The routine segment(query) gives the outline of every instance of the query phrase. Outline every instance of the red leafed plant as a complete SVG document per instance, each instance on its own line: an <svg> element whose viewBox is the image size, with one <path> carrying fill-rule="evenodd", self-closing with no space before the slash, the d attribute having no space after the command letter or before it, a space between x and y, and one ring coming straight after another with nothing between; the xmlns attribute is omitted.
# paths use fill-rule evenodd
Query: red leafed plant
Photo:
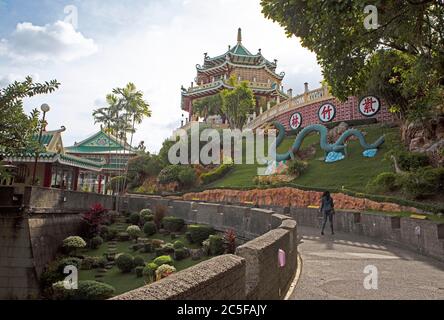
<svg viewBox="0 0 444 320"><path fill-rule="evenodd" d="M83 214L82 219L87 223L88 227L88 235L89 237L93 237L98 234L99 230L99 226L103 223L105 219L105 215L107 211L100 203L97 203L92 206L91 206L90 210Z"/></svg>
<svg viewBox="0 0 444 320"><path fill-rule="evenodd" d="M235 253L236 245L236 235L234 230L230 229L229 229L225 231L224 236L224 240L226 253L230 254L234 254Z"/></svg>

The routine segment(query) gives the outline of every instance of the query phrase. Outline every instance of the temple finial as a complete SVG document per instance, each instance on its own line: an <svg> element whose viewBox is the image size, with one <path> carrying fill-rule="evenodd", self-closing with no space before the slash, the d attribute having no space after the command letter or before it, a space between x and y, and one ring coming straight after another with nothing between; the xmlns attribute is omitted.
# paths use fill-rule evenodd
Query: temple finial
<svg viewBox="0 0 444 320"><path fill-rule="evenodd" d="M238 44L241 44L242 40L242 33L241 28L238 29L238 33L237 40Z"/></svg>

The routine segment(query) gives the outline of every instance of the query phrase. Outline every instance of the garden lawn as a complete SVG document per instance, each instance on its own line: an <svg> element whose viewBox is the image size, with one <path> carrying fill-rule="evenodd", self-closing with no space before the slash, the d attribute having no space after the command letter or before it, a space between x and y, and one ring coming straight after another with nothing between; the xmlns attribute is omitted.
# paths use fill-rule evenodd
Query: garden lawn
<svg viewBox="0 0 444 320"><path fill-rule="evenodd" d="M323 150L319 147L319 135L316 133L312 133L304 139L302 146L302 150L313 144L316 144L316 156L312 159L308 160L309 166L306 172L292 182L297 184L309 187L336 188L343 188L364 193L367 182L382 172L393 171L390 161L383 160L385 153L394 147L398 146L400 142L399 132L399 128L388 128L377 125L372 126L362 126L357 128L367 133L365 141L372 143L384 133L386 136L386 140L375 158L365 158L362 154L363 150L358 141L349 141L347 149L347 156L344 160L333 163L325 163L322 159L325 155ZM243 164L241 165L235 165L233 169L223 178L212 184L211 187L228 187L237 188L254 186L253 180L257 173L258 164L250 165ZM278 148L277 152L280 153L287 151L294 142L295 136L290 136L285 138L281 145Z"/></svg>
<svg viewBox="0 0 444 320"><path fill-rule="evenodd" d="M92 280L101 281L115 287L115 296L135 289L147 284L145 277L137 278L134 270L130 273L123 273L114 265L113 267L105 272L99 269L85 270L79 270L79 280ZM135 243L132 241L116 241L117 253L126 253L130 254L134 257L139 256L143 257L146 263L151 262L156 257L155 253L142 253L131 249L130 246ZM147 238L163 240L166 242L174 242L178 240L182 241L186 247L193 249L201 247L197 244L192 244L187 241L184 235L179 235L176 239L172 240L170 235L156 234ZM174 265L178 272L185 269L211 258L211 256L205 256L198 260L192 260L190 257L179 261L174 260ZM108 251L108 242L104 242L99 248L93 250L91 249L85 249L80 251L79 253L86 256L97 256L101 257Z"/></svg>

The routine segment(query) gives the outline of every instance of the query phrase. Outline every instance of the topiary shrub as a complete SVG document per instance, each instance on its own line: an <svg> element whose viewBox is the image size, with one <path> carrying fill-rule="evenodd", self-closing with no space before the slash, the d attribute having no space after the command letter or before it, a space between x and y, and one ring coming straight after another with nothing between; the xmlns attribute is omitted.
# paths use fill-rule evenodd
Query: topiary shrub
<svg viewBox="0 0 444 320"><path fill-rule="evenodd" d="M187 229L190 234L190 238L192 243L195 243L200 244L211 235L215 233L214 229L210 226L209 225L197 224L192 224L194 225L189 225L188 224Z"/></svg>
<svg viewBox="0 0 444 320"><path fill-rule="evenodd" d="M150 264L149 262L143 270L143 275L148 278L152 281L155 280L155 271L157 270L158 266L158 265L152 262Z"/></svg>
<svg viewBox="0 0 444 320"><path fill-rule="evenodd" d="M144 243L143 245L142 252L145 253L149 253L153 252L153 250L152 243Z"/></svg>
<svg viewBox="0 0 444 320"><path fill-rule="evenodd" d="M86 242L81 237L77 236L72 236L65 238L63 241L63 247L66 251L69 255L70 254L76 251L77 249L86 247Z"/></svg>
<svg viewBox="0 0 444 320"><path fill-rule="evenodd" d="M156 280L159 280L169 276L170 275L175 272L176 272L176 270L173 266L166 264L162 265L160 265L157 269L155 273L156 273Z"/></svg>
<svg viewBox="0 0 444 320"><path fill-rule="evenodd" d="M134 267L143 266L145 266L145 262L143 257L141 256L136 256L135 258L134 256L133 265Z"/></svg>
<svg viewBox="0 0 444 320"><path fill-rule="evenodd" d="M140 223L140 219L141 217L139 213L131 213L129 217L129 222L133 225L138 225Z"/></svg>
<svg viewBox="0 0 444 320"><path fill-rule="evenodd" d="M90 241L90 245L91 249L96 249L100 247L103 243L103 238L99 236L97 236L93 238Z"/></svg>
<svg viewBox="0 0 444 320"><path fill-rule="evenodd" d="M184 243L182 241L178 240L174 242L173 245L174 249L181 249L185 247Z"/></svg>
<svg viewBox="0 0 444 320"><path fill-rule="evenodd" d="M63 281L57 282L52 285L53 296L52 294L52 299L57 300L103 300L108 299L112 297L115 291L113 287L107 284L91 280L87 280L83 281L79 281L77 290L65 289Z"/></svg>
<svg viewBox="0 0 444 320"><path fill-rule="evenodd" d="M104 268L107 262L107 260L103 257L91 256L87 256L85 257L84 257L81 263L81 267L79 267L83 270L89 270L97 268Z"/></svg>
<svg viewBox="0 0 444 320"><path fill-rule="evenodd" d="M184 219L179 218L170 216L168 217L163 218L163 225L165 229L171 232L178 232L182 230L185 225L185 223Z"/></svg>
<svg viewBox="0 0 444 320"><path fill-rule="evenodd" d="M144 266L137 266L135 269L136 277L139 278L143 277L143 274Z"/></svg>
<svg viewBox="0 0 444 320"><path fill-rule="evenodd" d="M59 260L56 261L57 267L57 271L62 274L63 274L64 268L67 266L73 266L79 269L82 263L82 259L74 257L66 257L68 258L63 258Z"/></svg>
<svg viewBox="0 0 444 320"><path fill-rule="evenodd" d="M156 224L155 226L154 222L146 222L143 228L144 233L148 236L151 236L155 234L156 232Z"/></svg>
<svg viewBox="0 0 444 320"><path fill-rule="evenodd" d="M114 287L110 285L96 281L90 280L83 281L79 281L78 286L78 290L70 290L75 292L73 297L77 300L103 300L108 299L112 297L115 291Z"/></svg>
<svg viewBox="0 0 444 320"><path fill-rule="evenodd" d="M152 215L152 211L151 210L147 208L148 209L143 209L139 212L140 216L148 215Z"/></svg>
<svg viewBox="0 0 444 320"><path fill-rule="evenodd" d="M288 161L287 164L287 170L289 174L294 176L299 177L302 173L306 171L308 167L308 163L306 162L294 159L295 160Z"/></svg>
<svg viewBox="0 0 444 320"><path fill-rule="evenodd" d="M115 262L117 267L121 270L122 273L126 273L131 272L132 268L133 270L134 264L133 257L129 254L123 253L118 256Z"/></svg>
<svg viewBox="0 0 444 320"><path fill-rule="evenodd" d="M160 256L154 259L153 262L154 263L159 266L166 264L173 265L173 259L168 255L162 255L164 256Z"/></svg>
<svg viewBox="0 0 444 320"><path fill-rule="evenodd" d="M399 182L399 178L396 173L388 172L384 172L379 174L367 184L367 190L370 192L391 192L399 189L400 187Z"/></svg>
<svg viewBox="0 0 444 320"><path fill-rule="evenodd" d="M219 255L224 253L224 242L222 237L218 235L210 235L209 238L209 251L211 255Z"/></svg>
<svg viewBox="0 0 444 320"><path fill-rule="evenodd" d="M220 179L224 176L230 171L233 166L232 164L221 164L221 165L214 169L206 173L201 174L200 176L200 180L201 180L203 184L208 184Z"/></svg>
<svg viewBox="0 0 444 320"><path fill-rule="evenodd" d="M174 250L174 259L178 261L185 259L187 256L187 250L183 248L179 248Z"/></svg>
<svg viewBox="0 0 444 320"><path fill-rule="evenodd" d="M127 227L126 231L132 239L137 240L142 234L142 232L139 226L135 225L131 225Z"/></svg>
<svg viewBox="0 0 444 320"><path fill-rule="evenodd" d="M155 248L154 250L156 257L160 257L160 256L164 255L164 251L163 248Z"/></svg>
<svg viewBox="0 0 444 320"><path fill-rule="evenodd" d="M167 244L163 245L161 249L162 249L164 255L165 254L170 254L174 253L174 245L171 243L165 243Z"/></svg>
<svg viewBox="0 0 444 320"><path fill-rule="evenodd" d="M105 225L101 225L99 228L99 236L103 238L101 239L108 239L108 234L109 236L110 229L109 227Z"/></svg>

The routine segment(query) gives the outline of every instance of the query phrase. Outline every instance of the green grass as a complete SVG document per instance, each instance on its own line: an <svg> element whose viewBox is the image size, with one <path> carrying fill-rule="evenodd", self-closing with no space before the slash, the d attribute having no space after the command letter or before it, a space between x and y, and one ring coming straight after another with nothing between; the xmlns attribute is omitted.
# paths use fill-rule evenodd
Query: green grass
<svg viewBox="0 0 444 320"><path fill-rule="evenodd" d="M96 269L79 271L79 280L99 280L112 286L115 288L115 295L118 295L140 287L147 284L145 277L137 278L134 270L130 273L123 273L115 266L114 266L105 273L101 273ZM132 241L126 241L122 242L116 241L117 253L128 253L134 256L139 256L143 257L146 263L150 262L156 257L154 253L144 253L133 251L130 247L135 243ZM156 234L147 238L156 239L165 241L165 243L179 240L183 242L187 248L196 249L200 247L200 244L189 243L186 239L184 234L178 236L176 239L172 240L170 235ZM190 257L179 261L174 260L174 265L178 272L210 258L212 257L203 256L200 260L192 260ZM91 249L85 249L78 253L87 256L101 256L108 251L108 242L104 242L99 248L93 250ZM95 276L100 274L104 276L100 278L96 278Z"/></svg>
<svg viewBox="0 0 444 320"><path fill-rule="evenodd" d="M294 180L294 183L309 187L332 188L343 188L364 193L367 182L381 172L392 171L391 162L383 160L385 153L400 143L398 128L385 128L378 125L374 126L362 126L358 129L367 132L366 141L372 143L384 133L386 136L386 141L382 146L375 158L366 158L362 156L363 150L358 141L352 141L348 143L346 159L333 163L326 163L320 159L325 156L324 152L319 145L319 137L315 132L304 139L302 146L302 150L313 144L316 144L316 154L314 158L308 161L309 165L308 170L298 178ZM235 165L232 171L228 173L225 177L215 182L211 187L250 187L254 186L253 180L257 173L258 164L250 165L242 164L244 165ZM276 152L281 153L287 151L293 143L295 138L294 136L286 137Z"/></svg>

